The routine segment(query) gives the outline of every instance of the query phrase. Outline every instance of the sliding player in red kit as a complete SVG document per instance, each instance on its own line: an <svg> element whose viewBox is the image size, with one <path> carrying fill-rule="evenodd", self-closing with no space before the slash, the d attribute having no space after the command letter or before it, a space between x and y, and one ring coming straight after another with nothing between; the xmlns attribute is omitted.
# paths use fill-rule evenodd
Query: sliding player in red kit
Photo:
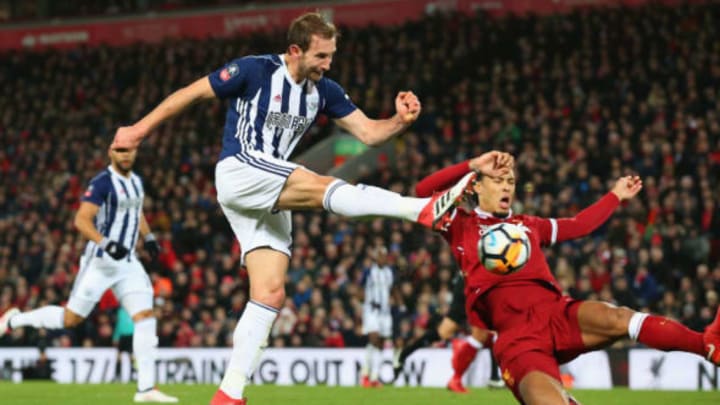
<svg viewBox="0 0 720 405"><path fill-rule="evenodd" d="M505 382L522 404L577 404L563 389L558 365L569 361L583 353L607 346L619 339L627 337L653 348L668 351L677 350L698 354L720 366L720 322L718 318L702 333L695 332L668 318L639 312L600 301L582 301L563 296L558 283L550 271L541 247L588 235L604 223L623 200L631 199L642 189L642 182L637 176L621 177L610 192L572 218L548 219L525 215L514 215L511 210L515 189L515 174L511 171L499 176L482 175L473 171L489 172L477 168L490 166L503 153L489 152L475 159L446 168L422 180L420 184L433 190L441 190L453 185L465 186L476 195L477 206L470 211L459 207L447 215L441 231L466 277L466 311L475 313L491 329L497 331L498 337L494 345L494 353L500 365ZM518 273L502 276L487 272L479 262L477 245L483 229L498 222L510 222L524 227L531 243L531 255L528 263Z"/></svg>

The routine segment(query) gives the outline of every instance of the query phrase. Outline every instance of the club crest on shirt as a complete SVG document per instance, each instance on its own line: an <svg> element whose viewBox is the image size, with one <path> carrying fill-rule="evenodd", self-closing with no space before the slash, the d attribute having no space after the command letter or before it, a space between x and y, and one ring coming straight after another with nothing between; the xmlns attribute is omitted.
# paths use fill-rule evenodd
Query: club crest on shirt
<svg viewBox="0 0 720 405"><path fill-rule="evenodd" d="M234 63L229 65L225 68L221 70L219 76L222 81L226 81L233 77L234 76L239 72L239 68L237 64Z"/></svg>

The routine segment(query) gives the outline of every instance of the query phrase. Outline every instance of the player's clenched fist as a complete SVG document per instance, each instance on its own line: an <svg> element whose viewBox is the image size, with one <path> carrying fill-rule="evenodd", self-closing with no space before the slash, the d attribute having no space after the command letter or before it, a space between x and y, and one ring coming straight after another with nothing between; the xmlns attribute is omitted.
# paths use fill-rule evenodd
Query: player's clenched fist
<svg viewBox="0 0 720 405"><path fill-rule="evenodd" d="M395 104L397 113L405 124L409 124L415 121L419 116L421 109L421 105L417 96L411 91L400 91L396 97Z"/></svg>
<svg viewBox="0 0 720 405"><path fill-rule="evenodd" d="M620 178L616 183L611 191L617 196L620 201L630 199L637 195L642 188L642 180L637 176L626 176Z"/></svg>
<svg viewBox="0 0 720 405"><path fill-rule="evenodd" d="M497 151L490 151L470 160L469 163L469 167L474 171L493 177L501 176L506 174L514 168L514 157L508 153Z"/></svg>
<svg viewBox="0 0 720 405"><path fill-rule="evenodd" d="M129 126L127 127L120 127L116 132L111 148L114 149L124 148L127 149L133 149L138 147L144 135L136 126Z"/></svg>

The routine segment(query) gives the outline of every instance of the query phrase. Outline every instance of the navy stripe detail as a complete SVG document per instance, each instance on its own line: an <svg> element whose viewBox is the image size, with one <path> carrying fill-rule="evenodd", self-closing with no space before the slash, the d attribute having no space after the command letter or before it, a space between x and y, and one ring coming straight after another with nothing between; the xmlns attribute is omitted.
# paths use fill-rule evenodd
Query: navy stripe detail
<svg viewBox="0 0 720 405"><path fill-rule="evenodd" d="M255 168L259 169L263 171L283 177L287 177L288 175L282 172L279 172L274 170L259 166L256 164L252 162L248 161L243 158L242 158L240 154L236 154L235 157L241 162Z"/></svg>
<svg viewBox="0 0 720 405"><path fill-rule="evenodd" d="M323 201L323 205L326 209L328 211L332 213L333 211L331 208L330 200L333 193L340 187L347 184L349 184L344 181L340 180L336 180L329 188L326 192Z"/></svg>
<svg viewBox="0 0 720 405"><path fill-rule="evenodd" d="M251 141L251 135L253 131L252 123L250 119L251 103L249 100L243 100L241 103L241 108L243 112L245 118L241 120L241 124L238 128L241 134L243 133L245 134L245 138L241 145L242 149L249 148Z"/></svg>
<svg viewBox="0 0 720 405"><path fill-rule="evenodd" d="M253 304L259 307L267 310L277 314L278 312L279 314L279 309L261 303L253 300L249 300L249 303Z"/></svg>
<svg viewBox="0 0 720 405"><path fill-rule="evenodd" d="M244 151L241 151L237 154L243 159L254 163L260 167L265 167L269 169L274 170L281 172L285 172L290 173L295 169L295 166L287 166L263 159L264 158L254 156Z"/></svg>
<svg viewBox="0 0 720 405"><path fill-rule="evenodd" d="M289 103L291 90L291 86L286 77L283 81L282 97L281 104L281 113L286 114L289 112ZM275 131L272 143L273 150L272 154L274 158L279 158L278 147L280 143L281 138L285 131L282 125L278 125L275 130ZM290 122L290 126L292 129L292 122Z"/></svg>
<svg viewBox="0 0 720 405"><path fill-rule="evenodd" d="M308 83L306 82L302 87L300 98L299 115L305 117L306 117L306 103L307 89Z"/></svg>
<svg viewBox="0 0 720 405"><path fill-rule="evenodd" d="M117 212L118 203L116 190L113 185L110 193L108 194L108 198L106 202L107 206L108 213L105 219L105 224L103 230L103 236L108 237Z"/></svg>
<svg viewBox="0 0 720 405"><path fill-rule="evenodd" d="M299 116L307 118L307 91L308 81L302 86L302 89L300 97ZM287 158L294 148L293 144L299 136L301 136L307 131L305 131L309 126L306 127L294 129L290 140L288 144L286 152L284 158Z"/></svg>
<svg viewBox="0 0 720 405"><path fill-rule="evenodd" d="M287 167L280 165L274 163L260 158L255 157L247 153L248 160L251 161L259 167L264 167L272 169L288 175L296 168L293 167Z"/></svg>
<svg viewBox="0 0 720 405"><path fill-rule="evenodd" d="M131 238L131 242L130 253L128 256L128 261L130 261L131 256L134 251L137 241L138 230L140 219L140 215L142 211L142 203L140 208L135 211L136 219ZM131 177L130 182L132 187L135 193L135 195L139 200L140 196L140 192L137 186Z"/></svg>
<svg viewBox="0 0 720 405"><path fill-rule="evenodd" d="M268 78L263 78L260 96L257 105L257 114L255 119L254 126L256 140L255 149L263 152L263 128L268 114L272 76Z"/></svg>
<svg viewBox="0 0 720 405"><path fill-rule="evenodd" d="M102 233L104 237L109 237L110 232L116 216L117 214L118 202L117 193L113 184L113 186L105 203L107 213L105 222ZM104 253L103 249L98 248L97 253L96 252L97 257L102 257Z"/></svg>
<svg viewBox="0 0 720 405"><path fill-rule="evenodd" d="M276 165L272 165L265 161L259 160L245 154L236 154L235 157L241 162L249 165L252 167L274 174L284 177L288 177L292 172L295 169L280 167Z"/></svg>
<svg viewBox="0 0 720 405"><path fill-rule="evenodd" d="M124 246L127 246L124 244L124 240L128 225L129 219L129 208L126 208L121 230L118 242ZM130 198L129 193L124 181L120 180L119 182L123 189L127 198Z"/></svg>

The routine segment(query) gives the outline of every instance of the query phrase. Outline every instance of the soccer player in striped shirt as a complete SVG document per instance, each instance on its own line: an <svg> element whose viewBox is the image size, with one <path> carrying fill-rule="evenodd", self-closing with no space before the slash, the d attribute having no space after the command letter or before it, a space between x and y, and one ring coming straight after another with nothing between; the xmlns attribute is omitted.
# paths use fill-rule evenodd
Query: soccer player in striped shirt
<svg viewBox="0 0 720 405"><path fill-rule="evenodd" d="M131 170L137 155L137 149L111 148L108 153L112 163L91 180L88 188L81 198L81 203L75 218L75 225L82 235L89 240L80 261L80 269L75 279L69 300L65 308L53 304L21 314L18 309L9 309L0 320L0 337L13 328L26 327L53 329L71 328L80 324L90 313L107 289L111 289L134 321L133 350L137 365L137 390L133 401L140 403L177 403L178 399L163 393L155 388L155 363L157 342L156 321L153 310L153 289L149 278L135 252L139 236L144 237L144 248L153 258L159 254L160 249L142 212L144 193L142 179Z"/></svg>
<svg viewBox="0 0 720 405"><path fill-rule="evenodd" d="M242 57L231 61L217 70L170 95L148 114L133 125L119 128L114 141L116 146L135 147L159 125L199 101L216 98L227 99L229 103L224 127L223 148L216 166L216 184L218 200L243 250L242 258L250 277L250 300L235 329L233 350L223 380L211 403L215 405L245 404L244 388L253 372L285 296L284 282L289 263L291 239L291 210L323 209L349 217L383 216L410 220L432 227L443 221L458 195L465 191L459 187L429 198L410 198L376 187L351 185L333 177L320 175L287 160L295 147L321 112L368 145L378 145L407 128L417 117L421 109L419 100L412 92L400 91L395 99L396 115L386 119L370 119L356 107L338 84L323 75L329 69L336 50L336 28L317 13L307 13L295 19L289 27L287 48L284 53Z"/></svg>
<svg viewBox="0 0 720 405"><path fill-rule="evenodd" d="M382 362L382 353L385 340L392 338L392 318L390 302L390 296L394 280L393 271L387 262L388 251L386 247L380 246L375 249L373 255L374 262L363 274L364 295L363 312L363 334L368 335L368 343L366 347L366 358L361 373L361 386L366 387L378 387L382 384L378 380L380 366Z"/></svg>

